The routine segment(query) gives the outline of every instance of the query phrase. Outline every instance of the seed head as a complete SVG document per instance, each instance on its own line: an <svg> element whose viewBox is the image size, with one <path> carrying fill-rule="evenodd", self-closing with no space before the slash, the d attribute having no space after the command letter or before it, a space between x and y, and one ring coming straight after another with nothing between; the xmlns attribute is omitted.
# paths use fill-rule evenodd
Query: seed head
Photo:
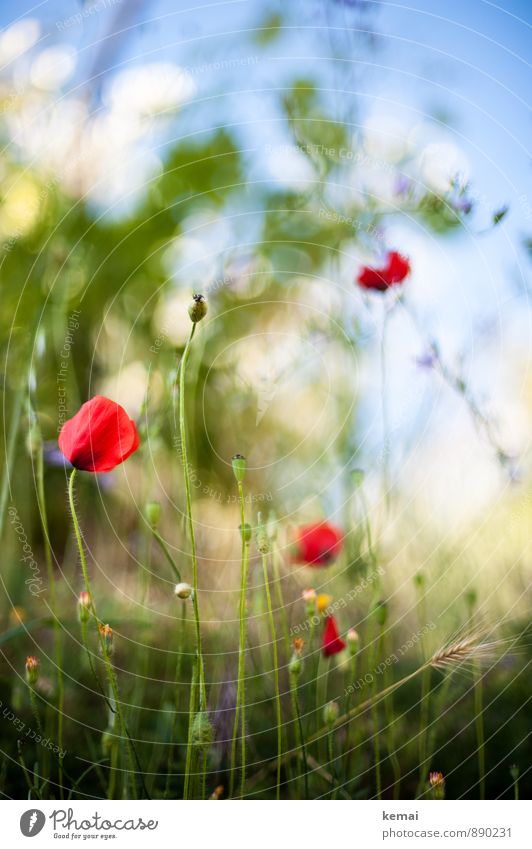
<svg viewBox="0 0 532 849"><path fill-rule="evenodd" d="M194 324L202 320L206 316L208 309L207 299L202 294L194 294L191 302L188 308L189 317Z"/></svg>
<svg viewBox="0 0 532 849"><path fill-rule="evenodd" d="M271 551L270 541L265 527L262 522L261 514L259 512L258 517L258 523L256 533L256 541L258 550L262 554L267 554Z"/></svg>
<svg viewBox="0 0 532 849"><path fill-rule="evenodd" d="M39 673L40 663L37 657L33 656L27 656L25 665L26 673L26 680L30 686L35 686L39 678Z"/></svg>
<svg viewBox="0 0 532 849"><path fill-rule="evenodd" d="M232 468L236 479L238 483L242 483L245 477L247 464L246 459L243 455L238 453L233 456L232 461Z"/></svg>
<svg viewBox="0 0 532 849"><path fill-rule="evenodd" d="M206 712L204 711L199 711L194 717L191 734L192 745L200 749L208 749L212 744L214 737L214 730Z"/></svg>

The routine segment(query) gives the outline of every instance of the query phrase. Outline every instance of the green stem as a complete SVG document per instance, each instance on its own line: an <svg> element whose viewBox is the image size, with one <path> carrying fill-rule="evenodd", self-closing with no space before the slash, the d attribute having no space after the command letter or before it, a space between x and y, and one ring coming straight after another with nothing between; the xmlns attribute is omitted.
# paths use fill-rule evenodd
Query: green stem
<svg viewBox="0 0 532 849"><path fill-rule="evenodd" d="M169 767L167 772L164 796L165 800L169 796L170 782L174 772L174 742L177 735L177 731L180 688L182 669L182 662L185 644L185 624L186 620L185 616L186 608L184 601L181 606L181 610L178 653L175 674L175 686L174 709L172 724L170 747Z"/></svg>
<svg viewBox="0 0 532 849"><path fill-rule="evenodd" d="M115 703L115 707L118 717L127 752L132 780L132 787L133 797L136 798L135 774L135 761L132 749L132 744L127 729L120 701L117 681L105 647L104 640L100 632L98 618L90 585L82 537L75 506L74 485L77 470L75 467L70 476L68 490L69 500L76 540L80 557L85 587L89 598L91 614L94 618L101 651L104 661L107 675Z"/></svg>
<svg viewBox="0 0 532 849"><path fill-rule="evenodd" d="M290 674L290 685L293 709L294 714L296 718L296 735L297 745L301 750L303 758L304 780L304 798L309 800L308 771L308 766L307 753L301 716L301 712L299 702L297 683L297 677Z"/></svg>
<svg viewBox="0 0 532 849"><path fill-rule="evenodd" d="M233 797L234 792L236 768L236 754L239 724L241 728L241 749L242 769L241 786L243 795L246 765L245 738L245 667L246 645L246 598L248 578L249 552L249 545L246 541L244 532L245 522L245 505L242 482L238 482L241 523L241 577L239 611L239 650L237 690L231 752L230 785L229 797Z"/></svg>
<svg viewBox="0 0 532 849"><path fill-rule="evenodd" d="M263 553L262 558L263 570L268 612L272 645L275 689L277 728L277 756L278 760L277 767L276 794L276 798L280 799L281 766L282 760L282 720L279 681L278 650L277 645L277 641L268 573L268 568L267 555Z"/></svg>
<svg viewBox="0 0 532 849"><path fill-rule="evenodd" d="M276 602L280 612L286 661L287 663L290 658L290 645L288 621L283 597L279 564L279 559L276 555L276 550L274 545L272 548L272 563L274 579L274 583L276 598Z"/></svg>
<svg viewBox="0 0 532 849"><path fill-rule="evenodd" d="M196 326L193 322L189 338L186 344L181 361L179 375L179 419L181 451L186 497L186 519L190 539L193 573L193 607L195 624L198 667L199 699L199 710L206 710L206 695L200 619L198 597L198 569L196 543L192 512L192 502L187 450L185 411L185 383L186 365Z"/></svg>
<svg viewBox="0 0 532 849"><path fill-rule="evenodd" d="M337 783L335 769L334 749L333 744L333 731L334 730L330 729L327 736L327 741L328 757L333 784L333 788L331 798L334 800L336 797L336 793Z"/></svg>
<svg viewBox="0 0 532 849"><path fill-rule="evenodd" d="M163 538L158 532L155 527L151 526L151 532L161 548L174 574L174 576L178 583L181 583L182 579L178 568Z"/></svg>
<svg viewBox="0 0 532 849"><path fill-rule="evenodd" d="M188 714L189 720L188 731L187 750L185 767L184 790L183 796L184 800L189 799L190 797L191 774L193 749L192 740L192 731L196 708L197 671L198 665L197 660L193 665L191 683L189 702L189 709Z"/></svg>
<svg viewBox="0 0 532 849"><path fill-rule="evenodd" d="M50 605L53 619L57 690L57 743L59 750L63 751L63 725L64 687L62 665L62 643L61 626L57 614L57 603L56 588L52 557L52 553L47 516L44 482L43 448L40 444L37 454L36 463L37 487L41 524L44 538L45 556L50 594ZM61 758L58 758L58 778L60 798L63 799L63 767Z"/></svg>
<svg viewBox="0 0 532 849"><path fill-rule="evenodd" d="M475 721L478 759L479 781L480 800L485 800L485 740L484 729L483 706L483 694L482 673L478 663L476 663L474 693Z"/></svg>
<svg viewBox="0 0 532 849"><path fill-rule="evenodd" d="M393 795L394 799L398 799L400 792L401 773L399 761L395 747L395 738L394 729L395 719L393 703L393 690L388 690L388 682L390 671L389 665L386 665L383 675L384 690L387 691L383 699L386 722L386 743L394 777ZM382 656L385 657L388 653L385 640L384 626L382 626L380 635L381 651Z"/></svg>

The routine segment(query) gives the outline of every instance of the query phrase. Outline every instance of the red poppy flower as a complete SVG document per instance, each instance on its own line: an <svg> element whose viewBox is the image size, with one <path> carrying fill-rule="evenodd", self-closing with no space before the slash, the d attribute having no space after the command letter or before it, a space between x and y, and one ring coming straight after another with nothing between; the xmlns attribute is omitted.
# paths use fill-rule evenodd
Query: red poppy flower
<svg viewBox="0 0 532 849"><path fill-rule="evenodd" d="M301 528L298 533L295 560L311 566L327 566L337 557L342 547L342 534L341 530L326 522L309 524Z"/></svg>
<svg viewBox="0 0 532 849"><path fill-rule="evenodd" d="M140 440L135 424L120 405L102 396L96 396L83 405L75 416L64 423L58 439L59 448L74 467L80 470L97 473L110 471L116 466L126 460L139 446Z"/></svg>
<svg viewBox="0 0 532 849"><path fill-rule="evenodd" d="M364 289L380 291L385 291L392 286L402 283L410 272L410 264L408 259L404 257L396 251L389 251L386 262L384 266L377 268L369 266L363 266L357 277L358 284Z"/></svg>
<svg viewBox="0 0 532 849"><path fill-rule="evenodd" d="M346 644L339 635L336 620L334 616L330 616L326 618L326 620L322 640L322 649L325 657L330 657L342 651L346 648Z"/></svg>

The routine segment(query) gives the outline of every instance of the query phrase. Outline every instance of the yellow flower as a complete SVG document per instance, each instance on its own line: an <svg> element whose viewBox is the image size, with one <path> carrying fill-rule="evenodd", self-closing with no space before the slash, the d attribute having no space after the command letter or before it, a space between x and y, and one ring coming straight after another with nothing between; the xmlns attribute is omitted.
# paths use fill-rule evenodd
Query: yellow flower
<svg viewBox="0 0 532 849"><path fill-rule="evenodd" d="M332 596L325 594L318 594L316 602L317 609L320 614L323 614L329 606L333 600Z"/></svg>

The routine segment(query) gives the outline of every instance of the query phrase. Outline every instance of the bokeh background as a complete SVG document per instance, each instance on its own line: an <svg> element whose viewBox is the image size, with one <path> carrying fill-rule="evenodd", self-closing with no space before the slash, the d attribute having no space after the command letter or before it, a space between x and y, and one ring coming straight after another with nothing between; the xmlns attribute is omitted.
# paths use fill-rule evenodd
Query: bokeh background
<svg viewBox="0 0 532 849"><path fill-rule="evenodd" d="M121 469L79 482L79 501L99 606L117 634L117 663L133 728L154 774L163 773L172 720L175 627L180 614L164 559L151 549L143 508L149 498L162 502L162 533L186 573L190 567L183 523L184 499L173 398L176 367L189 330L187 306L193 291L206 294L210 310L194 343L189 406L190 453L201 564L200 590L218 740L212 771L224 768L236 668L239 568L238 509L230 459L236 451L248 457L248 521L273 511L279 524L281 582L291 628L304 618L300 590L309 585L338 599L367 574L369 559L364 520L370 516L390 610L390 638L400 645L426 621L434 623L436 644L461 628L483 623L492 635L520 643L484 672L489 796L511 796L510 764L519 763L525 789L530 761L527 678L530 598L531 267L532 203L529 149L530 12L525 2L414 4L338 0L189 4L132 0L78 3L49 1L34 7L6 1L0 11L0 258L3 383L2 432L1 702L24 712L23 660L38 652L49 679L44 697L54 711L54 664L34 461L27 438L37 421L45 441L45 489L64 638L68 759L74 775L96 756L101 701L82 662L74 605L82 583L66 505L66 471L55 442L61 422L97 391L121 402L139 423L143 449ZM478 796L470 679L463 677L438 722L438 761L454 797ZM298 525L324 518L343 528L346 544L337 565L316 572L292 563L291 544ZM249 609L257 730L272 716L261 679L269 673L260 563L253 561ZM377 262L392 247L409 256L412 268L402 300L364 295L354 283L361 264ZM12 725L3 720L0 733L4 762L1 791L10 797L24 791ZM8 505L15 508L36 561L41 567L42 594L32 595ZM361 592L339 618L364 634L369 599ZM415 735L417 692L401 695L406 738ZM330 697L344 693L341 661L328 682ZM253 742L257 765L269 754L266 734ZM363 503L353 480L354 469L363 470ZM414 578L423 575L423 615ZM362 779L351 795L373 795ZM404 757L415 770L415 741ZM415 789L415 777L405 778L405 797ZM101 791L89 781L82 792L90 796ZM417 663L416 646L404 665Z"/></svg>

